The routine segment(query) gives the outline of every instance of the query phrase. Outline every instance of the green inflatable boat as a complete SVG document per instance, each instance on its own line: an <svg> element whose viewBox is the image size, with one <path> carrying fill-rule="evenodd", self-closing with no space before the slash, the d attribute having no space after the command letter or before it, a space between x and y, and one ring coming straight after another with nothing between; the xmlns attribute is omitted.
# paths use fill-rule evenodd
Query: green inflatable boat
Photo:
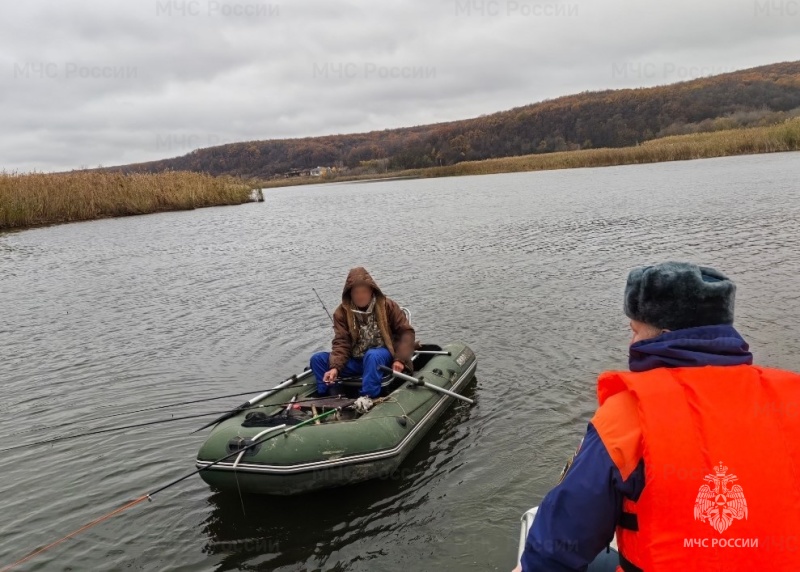
<svg viewBox="0 0 800 572"><path fill-rule="evenodd" d="M319 397L316 393L313 374L308 370L253 398L220 420L200 450L196 462L200 476L216 489L276 495L293 495L388 476L394 471L455 399L472 402L460 394L474 379L477 363L475 354L466 344L458 342L443 346L423 345L413 356L414 376L386 372L381 395L366 413L357 412L355 403L362 380L355 378L342 381L343 395Z"/></svg>

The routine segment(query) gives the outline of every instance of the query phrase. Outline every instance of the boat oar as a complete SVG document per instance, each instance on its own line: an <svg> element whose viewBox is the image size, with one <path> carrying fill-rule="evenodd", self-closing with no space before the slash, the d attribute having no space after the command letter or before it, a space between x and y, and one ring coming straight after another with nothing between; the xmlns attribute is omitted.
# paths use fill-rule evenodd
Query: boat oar
<svg viewBox="0 0 800 572"><path fill-rule="evenodd" d="M32 559L36 556L58 545L84 531L89 529L130 508L146 500L151 501L153 496L181 482L194 475L199 473L242 453L248 449L281 435L285 436L303 426L314 422L337 412L339 409L332 409L279 432L274 432L254 441L211 463L191 472L131 501L75 530L62 538L33 551L24 557L9 565L0 569L0 572L7 572Z"/></svg>
<svg viewBox="0 0 800 572"><path fill-rule="evenodd" d="M312 373L310 369L299 375L294 375L290 378L277 386L258 395L250 399L244 403L207 424L192 432L195 433L203 430L207 428L218 424L234 416L274 393L292 385L304 377Z"/></svg>
<svg viewBox="0 0 800 572"><path fill-rule="evenodd" d="M471 399L449 390L440 387L409 375L395 371L388 367L384 366L378 366L382 370L391 373L396 377L419 386L423 386L429 389L461 400L470 404L474 404L474 400Z"/></svg>

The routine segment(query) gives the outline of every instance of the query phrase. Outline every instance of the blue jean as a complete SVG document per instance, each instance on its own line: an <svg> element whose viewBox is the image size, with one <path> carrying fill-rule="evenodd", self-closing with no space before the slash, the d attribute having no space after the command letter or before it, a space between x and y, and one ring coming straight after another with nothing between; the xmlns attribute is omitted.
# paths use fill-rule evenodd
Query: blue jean
<svg viewBox="0 0 800 572"><path fill-rule="evenodd" d="M383 376L382 372L378 369L380 365L391 366L392 356L388 349L384 347L370 349L366 351L363 358L351 358L339 373L339 377L346 377L362 375L362 383L361 394L374 398L379 396L381 392L381 380ZM323 380L324 374L330 369L329 364L330 352L319 352L312 355L310 362L310 366L315 375L318 394L325 396L328 392L329 386Z"/></svg>

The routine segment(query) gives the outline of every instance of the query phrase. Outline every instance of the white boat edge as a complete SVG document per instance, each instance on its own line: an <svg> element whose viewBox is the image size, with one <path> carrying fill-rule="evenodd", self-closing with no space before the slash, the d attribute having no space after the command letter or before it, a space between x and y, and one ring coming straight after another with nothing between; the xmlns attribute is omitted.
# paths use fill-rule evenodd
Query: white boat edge
<svg viewBox="0 0 800 572"><path fill-rule="evenodd" d="M530 509L523 514L521 518L521 527L517 562L521 559L525 546L528 533L533 523L539 506L537 506ZM614 537L610 545L613 550L618 551L616 537Z"/></svg>

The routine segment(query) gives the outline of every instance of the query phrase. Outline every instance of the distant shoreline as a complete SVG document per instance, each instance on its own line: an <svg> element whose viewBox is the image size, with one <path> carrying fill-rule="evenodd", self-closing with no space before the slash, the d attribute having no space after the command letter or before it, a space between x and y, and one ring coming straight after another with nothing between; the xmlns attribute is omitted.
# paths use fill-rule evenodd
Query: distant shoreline
<svg viewBox="0 0 800 572"><path fill-rule="evenodd" d="M71 222L253 202L253 189L279 188L310 184L357 183L412 179L615 166L794 151L800 150L800 117L775 125L674 136L650 140L633 147L589 149L483 160L436 167L366 174L350 177L309 177L264 181L239 179L227 176L215 177L206 174L184 171L149 174L88 171L75 171L68 173L0 173L0 232Z"/></svg>
<svg viewBox="0 0 800 572"><path fill-rule="evenodd" d="M326 178L297 178L263 181L260 186L265 189L314 184L323 184L353 182L369 182L399 179L411 179L508 173L578 168L589 168L665 162L780 152L800 151L800 117L779 124L763 127L744 128L666 137L650 140L632 147L588 149L482 160L458 163L453 165L365 174L353 177L341 176Z"/></svg>

